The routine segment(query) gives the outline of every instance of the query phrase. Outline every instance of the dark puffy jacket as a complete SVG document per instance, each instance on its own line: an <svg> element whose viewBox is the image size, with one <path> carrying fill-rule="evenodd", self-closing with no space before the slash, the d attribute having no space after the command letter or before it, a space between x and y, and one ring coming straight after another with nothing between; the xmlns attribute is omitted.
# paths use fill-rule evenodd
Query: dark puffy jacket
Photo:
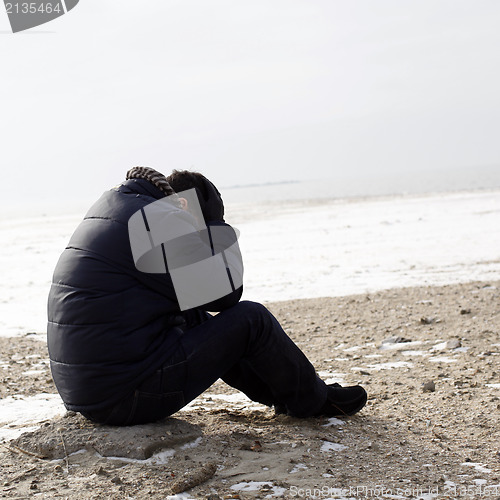
<svg viewBox="0 0 500 500"><path fill-rule="evenodd" d="M196 310L180 312L170 274L149 274L138 271L134 265L129 238L128 227L129 218L140 209L165 196L162 192L146 180L132 179L107 192L92 206L71 238L56 266L48 301L48 346L53 379L67 408L76 411L87 411L105 409L129 394L146 378L159 368L171 352L182 330L172 320L181 316L189 320ZM241 297L242 287L204 309L219 311L236 304Z"/></svg>

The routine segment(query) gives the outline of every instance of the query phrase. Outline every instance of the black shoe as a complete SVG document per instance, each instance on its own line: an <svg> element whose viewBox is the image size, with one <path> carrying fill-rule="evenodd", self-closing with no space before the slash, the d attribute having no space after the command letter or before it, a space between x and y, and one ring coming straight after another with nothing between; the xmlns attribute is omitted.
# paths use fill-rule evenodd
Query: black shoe
<svg viewBox="0 0 500 500"><path fill-rule="evenodd" d="M275 415L288 415L288 410L285 404L277 403L274 406ZM327 385L330 387L341 387L341 385L337 383Z"/></svg>
<svg viewBox="0 0 500 500"><path fill-rule="evenodd" d="M360 386L343 387L338 384L333 384L328 386L328 391L327 400L320 411L317 416L337 417L340 416L350 416L361 410L365 405L367 401L367 392Z"/></svg>

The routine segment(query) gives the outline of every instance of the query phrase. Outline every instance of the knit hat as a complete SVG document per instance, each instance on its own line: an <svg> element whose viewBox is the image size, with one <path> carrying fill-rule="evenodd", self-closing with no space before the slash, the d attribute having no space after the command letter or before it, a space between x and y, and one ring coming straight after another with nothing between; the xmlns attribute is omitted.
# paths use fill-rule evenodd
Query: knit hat
<svg viewBox="0 0 500 500"><path fill-rule="evenodd" d="M151 183L163 192L166 196L177 195L173 189L168 182L165 176L161 173L150 167L146 167L136 166L129 170L126 175L126 179L142 179L146 180Z"/></svg>

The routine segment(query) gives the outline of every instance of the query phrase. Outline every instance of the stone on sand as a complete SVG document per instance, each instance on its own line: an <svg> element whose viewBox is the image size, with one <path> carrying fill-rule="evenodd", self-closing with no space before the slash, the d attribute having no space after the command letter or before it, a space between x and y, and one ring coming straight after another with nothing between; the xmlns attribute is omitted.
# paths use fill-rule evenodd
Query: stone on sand
<svg viewBox="0 0 500 500"><path fill-rule="evenodd" d="M94 451L105 457L120 457L143 460L147 459L157 452L166 449L173 449L194 440L202 435L200 427L179 419L170 417L155 423L123 427L106 426L92 423L81 415L70 412L65 416L52 420L33 432L24 433L10 443L16 447L30 453L50 459L61 459L70 454L82 450Z"/></svg>

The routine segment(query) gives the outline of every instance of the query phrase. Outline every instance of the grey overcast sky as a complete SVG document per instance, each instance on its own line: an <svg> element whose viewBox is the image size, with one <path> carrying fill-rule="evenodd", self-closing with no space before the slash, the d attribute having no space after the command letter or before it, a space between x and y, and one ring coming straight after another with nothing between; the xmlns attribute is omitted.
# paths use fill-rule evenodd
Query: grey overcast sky
<svg viewBox="0 0 500 500"><path fill-rule="evenodd" d="M0 151L3 203L28 198L36 200L92 198L123 179L125 171L133 165L149 165L167 174L174 168L192 168L202 171L220 186L348 175L370 175L500 164L500 2L494 0L165 0L83 0L64 17L24 33L12 34L5 11L0 9Z"/></svg>

